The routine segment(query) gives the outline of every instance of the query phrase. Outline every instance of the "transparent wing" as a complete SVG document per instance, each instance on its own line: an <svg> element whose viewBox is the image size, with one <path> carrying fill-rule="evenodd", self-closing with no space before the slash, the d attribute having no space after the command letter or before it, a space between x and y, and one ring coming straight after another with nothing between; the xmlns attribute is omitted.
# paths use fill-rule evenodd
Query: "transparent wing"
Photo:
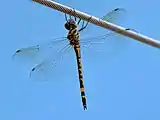
<svg viewBox="0 0 160 120"><path fill-rule="evenodd" d="M121 22L124 21L126 17L126 10L123 8L115 8L117 9L113 9L113 10L109 12L100 19L107 21L108 22L114 23L119 25L123 23Z"/></svg>
<svg viewBox="0 0 160 120"><path fill-rule="evenodd" d="M105 21L113 23L117 25L123 25L125 22L127 16L127 12L126 11L124 8L116 8L108 12L102 17L100 17L100 19L105 20ZM86 29L84 29L81 33L81 35L89 37L89 35L93 35L93 33L96 33L95 36L101 36L103 33L103 35L105 34L109 34L107 33L111 31L102 28L98 26L94 25L90 23L89 23Z"/></svg>
<svg viewBox="0 0 160 120"><path fill-rule="evenodd" d="M33 46L31 46L17 50L13 55L13 60L14 60L19 63L21 63L30 67L31 69L31 71L29 71L29 77L34 79L35 80L44 80L42 81L49 79L52 75L53 74L57 74L57 71L55 71L55 68L57 65L63 58L71 49L71 47L69 44L68 40L64 37L62 38L52 39L49 42Z"/></svg>
<svg viewBox="0 0 160 120"><path fill-rule="evenodd" d="M121 35L108 30L107 30L95 25L89 24L87 27L81 35L81 40L80 38L82 48L85 52L83 53L88 53L87 56L95 55L107 55L108 59L110 56L111 58L115 55L119 54L119 53L127 48L127 45L129 45L129 42L126 37L125 37ZM117 8L112 10L102 17L100 18L102 19L109 22L119 25L122 25L124 22L126 18L127 14L126 10L122 8ZM131 29L127 29L125 30L129 30ZM99 53L94 53L97 52ZM89 34L86 34L87 33ZM93 37L90 37L91 36Z"/></svg>
<svg viewBox="0 0 160 120"><path fill-rule="evenodd" d="M59 78L59 76L65 75L63 74L66 73L66 70L62 69L65 65L66 68L68 66L65 64L63 64L67 61L65 57L65 60L63 60L64 58L67 54L69 52L72 50L70 45L66 45L66 46L59 51L58 51L56 55L53 56L53 55L48 56L40 62L35 65L31 70L29 76L31 78L35 80L42 81L43 81ZM59 64L60 63L62 64Z"/></svg>
<svg viewBox="0 0 160 120"><path fill-rule="evenodd" d="M33 64L37 63L40 59L44 59L49 53L50 56L50 54L54 55L54 52L56 52L60 49L67 44L68 44L67 38L65 37L61 37L63 38L49 39L51 40L45 43L40 44L31 46L24 48L22 48L18 50L13 54L12 59L19 62L25 63L29 63ZM51 52L52 50L52 54Z"/></svg>
<svg viewBox="0 0 160 120"><path fill-rule="evenodd" d="M92 58L96 56L96 58L100 58L101 59L104 55L107 56L107 60L108 59L112 58L111 59L117 55L121 54L129 45L129 40L125 37L119 34L117 34L113 32L108 32L108 34L103 35L95 37L85 38L80 39L81 48L83 53L85 57L88 56L86 57L90 57Z"/></svg>

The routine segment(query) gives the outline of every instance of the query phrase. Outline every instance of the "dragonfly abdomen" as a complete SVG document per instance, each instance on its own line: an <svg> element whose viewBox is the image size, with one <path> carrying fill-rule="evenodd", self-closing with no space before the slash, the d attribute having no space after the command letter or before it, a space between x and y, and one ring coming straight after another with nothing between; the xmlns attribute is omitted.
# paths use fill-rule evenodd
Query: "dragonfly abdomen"
<svg viewBox="0 0 160 120"><path fill-rule="evenodd" d="M74 47L76 55L78 68L79 80L80 86L81 98L84 110L87 109L86 98L86 97L84 89L84 84L82 70L81 54L80 53L80 46L79 45L75 45L75 47Z"/></svg>

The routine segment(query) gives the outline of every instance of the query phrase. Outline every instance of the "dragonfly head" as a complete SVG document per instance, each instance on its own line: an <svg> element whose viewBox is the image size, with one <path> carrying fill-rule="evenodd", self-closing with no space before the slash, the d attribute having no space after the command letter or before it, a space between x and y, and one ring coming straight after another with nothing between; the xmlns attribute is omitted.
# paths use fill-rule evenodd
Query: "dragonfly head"
<svg viewBox="0 0 160 120"><path fill-rule="evenodd" d="M69 19L65 24L65 28L68 30L77 28L77 24L76 23L73 19Z"/></svg>

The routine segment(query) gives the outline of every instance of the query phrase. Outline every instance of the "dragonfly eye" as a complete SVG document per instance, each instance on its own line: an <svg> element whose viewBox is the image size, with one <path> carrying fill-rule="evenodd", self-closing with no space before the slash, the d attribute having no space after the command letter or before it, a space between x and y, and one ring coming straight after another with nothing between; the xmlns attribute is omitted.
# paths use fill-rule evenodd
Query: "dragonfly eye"
<svg viewBox="0 0 160 120"><path fill-rule="evenodd" d="M65 25L65 28L68 30L77 28L76 22L72 19L69 19Z"/></svg>
<svg viewBox="0 0 160 120"><path fill-rule="evenodd" d="M68 22L66 23L65 24L65 28L68 30L77 28L77 25L76 24L72 24Z"/></svg>
<svg viewBox="0 0 160 120"><path fill-rule="evenodd" d="M70 26L71 26L68 22L66 23L65 24L65 28L68 30L70 30Z"/></svg>

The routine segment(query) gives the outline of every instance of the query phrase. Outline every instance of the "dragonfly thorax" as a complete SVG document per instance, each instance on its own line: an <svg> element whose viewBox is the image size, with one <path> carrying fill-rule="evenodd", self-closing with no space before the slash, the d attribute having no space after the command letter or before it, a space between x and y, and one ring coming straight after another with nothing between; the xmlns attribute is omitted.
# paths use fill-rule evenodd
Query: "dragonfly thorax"
<svg viewBox="0 0 160 120"><path fill-rule="evenodd" d="M69 40L70 44L70 45L74 46L75 45L79 45L79 36L80 38L78 30L75 28L76 29L72 29L68 31L67 39Z"/></svg>
<svg viewBox="0 0 160 120"><path fill-rule="evenodd" d="M76 23L73 19L69 19L65 24L66 25L64 25L67 30L76 29L77 28L77 24Z"/></svg>

